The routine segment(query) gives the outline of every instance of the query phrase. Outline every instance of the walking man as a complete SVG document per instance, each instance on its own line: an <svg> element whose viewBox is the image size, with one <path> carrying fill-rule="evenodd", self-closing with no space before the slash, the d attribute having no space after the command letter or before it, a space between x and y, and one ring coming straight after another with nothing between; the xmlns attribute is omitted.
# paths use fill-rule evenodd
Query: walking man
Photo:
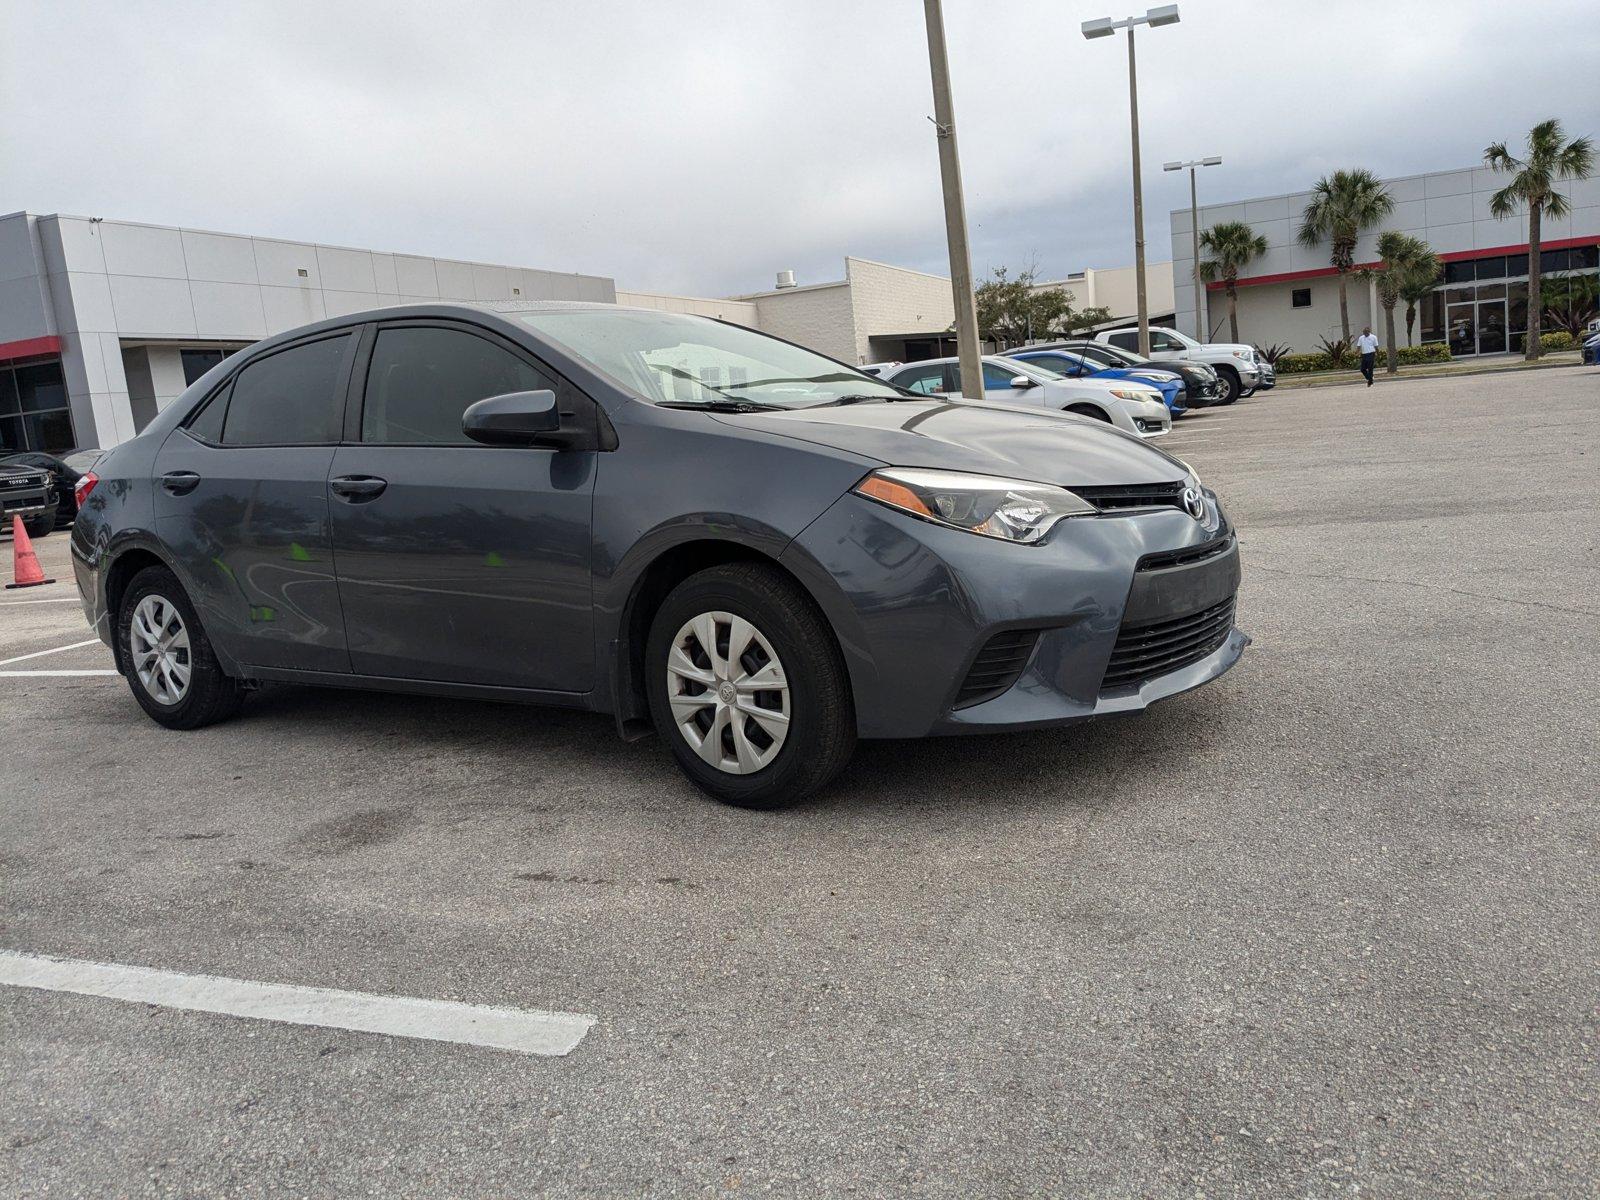
<svg viewBox="0 0 1600 1200"><path fill-rule="evenodd" d="M1373 386L1376 353L1379 347L1379 339L1373 334L1370 326L1366 326L1355 342L1356 347L1360 353L1360 370L1366 381L1368 387Z"/></svg>

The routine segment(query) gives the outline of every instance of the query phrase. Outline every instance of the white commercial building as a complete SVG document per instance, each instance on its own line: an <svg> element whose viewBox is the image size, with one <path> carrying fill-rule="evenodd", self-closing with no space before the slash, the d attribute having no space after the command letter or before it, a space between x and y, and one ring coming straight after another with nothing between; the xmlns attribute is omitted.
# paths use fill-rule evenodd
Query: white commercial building
<svg viewBox="0 0 1600 1200"><path fill-rule="evenodd" d="M1492 216L1489 199L1510 177L1481 167L1394 178L1384 181L1395 203L1391 215L1363 236L1354 254L1358 267L1377 265L1376 241L1384 230L1399 230L1424 239L1444 261L1444 273L1434 293L1419 309L1415 341L1448 341L1455 357L1521 351L1526 329L1528 230L1525 209L1505 219ZM1238 313L1241 339L1254 344L1287 343L1303 353L1318 350L1320 337L1339 337L1338 281L1325 244L1303 247L1296 236L1310 192L1299 192L1201 207L1199 218L1201 232L1223 222L1243 221L1267 239L1269 250L1238 282ZM1600 177L1558 185L1571 203L1571 215L1541 221L1542 273L1594 273L1600 265ZM1220 284L1205 285L1208 319L1203 330L1196 318L1190 209L1186 207L1170 213L1179 327L1203 340L1227 336L1228 302ZM1353 277L1346 281L1352 331L1369 324L1382 334L1382 314L1372 282ZM1403 309L1397 315L1397 339L1404 342Z"/></svg>
<svg viewBox="0 0 1600 1200"><path fill-rule="evenodd" d="M72 216L16 213L0 218L0 448L60 450L73 446L110 446L130 437L224 354L271 334L316 320L389 304L427 300L552 299L615 301L615 285L609 278Z"/></svg>

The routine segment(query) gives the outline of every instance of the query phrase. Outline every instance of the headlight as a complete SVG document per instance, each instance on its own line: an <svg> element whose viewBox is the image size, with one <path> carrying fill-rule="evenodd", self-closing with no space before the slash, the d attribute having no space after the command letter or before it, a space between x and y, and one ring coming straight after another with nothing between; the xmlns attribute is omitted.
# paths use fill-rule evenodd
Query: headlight
<svg viewBox="0 0 1600 1200"><path fill-rule="evenodd" d="M1095 507L1064 488L1036 482L942 470L889 468L873 472L852 489L858 494L932 522L1007 541L1029 543L1040 541L1061 519L1097 513Z"/></svg>
<svg viewBox="0 0 1600 1200"><path fill-rule="evenodd" d="M1142 389L1113 388L1109 389L1112 395L1123 400L1136 401L1160 400L1160 393Z"/></svg>
<svg viewBox="0 0 1600 1200"><path fill-rule="evenodd" d="M1249 351L1237 350L1230 353L1237 358L1248 360L1251 356Z"/></svg>

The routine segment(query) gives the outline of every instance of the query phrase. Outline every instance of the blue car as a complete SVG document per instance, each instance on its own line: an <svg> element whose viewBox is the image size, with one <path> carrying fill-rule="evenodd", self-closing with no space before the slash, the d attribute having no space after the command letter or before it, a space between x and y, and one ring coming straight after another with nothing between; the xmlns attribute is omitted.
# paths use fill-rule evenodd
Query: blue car
<svg viewBox="0 0 1600 1200"><path fill-rule="evenodd" d="M1126 367L1105 367L1070 352L1058 349L1034 349L1020 348L1006 353L1006 357L1033 362L1070 378L1090 378L1131 380L1157 389L1174 419L1188 410L1178 399L1184 388L1182 379L1168 372Z"/></svg>

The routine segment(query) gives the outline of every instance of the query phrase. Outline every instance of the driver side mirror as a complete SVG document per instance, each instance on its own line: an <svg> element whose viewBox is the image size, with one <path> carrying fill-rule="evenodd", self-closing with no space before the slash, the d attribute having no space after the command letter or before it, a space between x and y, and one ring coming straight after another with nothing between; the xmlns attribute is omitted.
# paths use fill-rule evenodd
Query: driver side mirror
<svg viewBox="0 0 1600 1200"><path fill-rule="evenodd" d="M1025 390L1035 386L1032 380L1025 376L1021 375L1015 375L1010 380L1010 386L1014 389Z"/></svg>
<svg viewBox="0 0 1600 1200"><path fill-rule="evenodd" d="M503 394L476 401L465 410L462 417L462 431L469 439L486 445L509 446L562 446L566 441L560 430L560 414L555 391L544 389Z"/></svg>

